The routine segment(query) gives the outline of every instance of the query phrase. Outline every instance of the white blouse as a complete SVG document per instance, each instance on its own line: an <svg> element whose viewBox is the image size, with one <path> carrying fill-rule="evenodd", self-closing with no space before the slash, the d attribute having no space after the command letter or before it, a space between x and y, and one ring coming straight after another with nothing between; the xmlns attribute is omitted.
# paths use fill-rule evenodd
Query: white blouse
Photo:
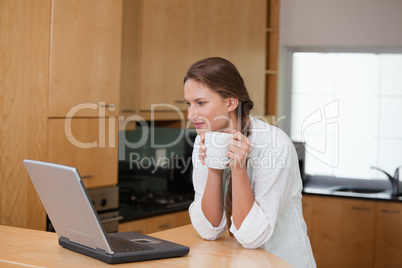
<svg viewBox="0 0 402 268"><path fill-rule="evenodd" d="M295 267L316 267L315 262L307 233L307 228L302 214L301 197L302 183L299 170L297 154L292 142L282 130L250 116L251 122L251 134L249 138L252 144L248 157L247 171L255 201L251 209L238 230L232 222L230 231L243 247L252 249L260 247L291 263ZM200 206L208 175L208 168L201 163L198 157L200 136L196 137L192 156L193 166L193 182L195 193L195 201L190 205L189 212L193 226L202 238L209 240L214 240L220 237L226 230L226 218L224 212L220 225L216 228L207 220ZM223 188L226 193L227 183L223 179ZM224 172L224 177L229 172L229 168Z"/></svg>

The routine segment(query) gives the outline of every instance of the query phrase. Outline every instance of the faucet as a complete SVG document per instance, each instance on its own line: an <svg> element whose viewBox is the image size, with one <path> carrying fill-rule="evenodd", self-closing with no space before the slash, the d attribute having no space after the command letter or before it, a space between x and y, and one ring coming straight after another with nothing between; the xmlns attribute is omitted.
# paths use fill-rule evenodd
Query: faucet
<svg viewBox="0 0 402 268"><path fill-rule="evenodd" d="M394 176L391 176L390 174L383 170L377 167L372 167L370 168L378 170L384 173L388 178L391 184L391 188L392 190L391 194L395 196L401 194L399 188L399 168L402 167L402 166L398 167L397 167L395 171Z"/></svg>

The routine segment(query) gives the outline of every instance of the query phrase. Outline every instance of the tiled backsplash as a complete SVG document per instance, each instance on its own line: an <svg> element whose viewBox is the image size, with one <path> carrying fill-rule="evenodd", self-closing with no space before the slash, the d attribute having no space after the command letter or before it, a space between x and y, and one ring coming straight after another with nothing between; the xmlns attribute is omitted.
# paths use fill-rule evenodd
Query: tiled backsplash
<svg viewBox="0 0 402 268"><path fill-rule="evenodd" d="M140 161L145 165L149 162L163 164L163 161L177 155L181 156L185 154L186 144L188 142L192 143L192 140L188 137L190 136L194 137L195 133L195 129L184 129L160 127L145 127L138 125L135 131L119 131L119 161L127 162Z"/></svg>
<svg viewBox="0 0 402 268"><path fill-rule="evenodd" d="M131 131L119 132L119 187L130 187L138 191L146 191L148 190L158 192L168 188L180 191L185 191L192 190L191 181L191 160L192 144L196 134L195 129L186 129L155 127L147 127L137 126L136 131Z"/></svg>

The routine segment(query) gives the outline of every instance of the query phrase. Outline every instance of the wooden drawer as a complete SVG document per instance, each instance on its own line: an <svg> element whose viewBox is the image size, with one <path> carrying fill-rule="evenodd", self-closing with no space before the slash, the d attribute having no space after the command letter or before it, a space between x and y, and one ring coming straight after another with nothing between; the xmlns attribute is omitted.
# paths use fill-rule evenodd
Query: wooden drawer
<svg viewBox="0 0 402 268"><path fill-rule="evenodd" d="M152 233L161 231L169 229L176 227L175 224L175 217L173 214L169 214L167 215L166 215L150 218L147 220L146 231L148 233Z"/></svg>
<svg viewBox="0 0 402 268"><path fill-rule="evenodd" d="M188 211L181 211L183 212L178 212L165 215L127 222L119 224L119 232L125 232L132 231L147 234L161 231L181 226L186 225L191 223L189 216Z"/></svg>
<svg viewBox="0 0 402 268"><path fill-rule="evenodd" d="M145 234L146 232L146 219L142 219L144 220L139 220L127 222L119 224L118 229L119 232L131 232L129 231Z"/></svg>
<svg viewBox="0 0 402 268"><path fill-rule="evenodd" d="M76 167L82 178L84 183L87 188L92 188L115 185L117 184L118 166L117 133L117 123L104 118L81 118L79 119L48 119L48 161L59 164Z"/></svg>

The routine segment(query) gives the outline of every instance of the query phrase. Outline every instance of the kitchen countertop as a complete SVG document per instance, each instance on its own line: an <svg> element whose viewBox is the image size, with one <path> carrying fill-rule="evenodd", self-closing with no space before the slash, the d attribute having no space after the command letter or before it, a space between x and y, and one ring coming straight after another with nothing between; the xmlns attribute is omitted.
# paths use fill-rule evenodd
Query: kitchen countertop
<svg viewBox="0 0 402 268"><path fill-rule="evenodd" d="M207 241L200 238L190 224L185 226L152 234L155 237L185 245L190 247L190 253L186 256L182 257L140 262L120 264L114 264L113 267L119 266L125 267L196 267L293 267L283 260L267 251L260 249L251 250L243 248L234 238L227 235L227 233L215 241ZM58 246L58 238L55 233L12 227L4 226L0 226L0 266L15 267L15 266L32 267L112 267L108 264L100 261Z"/></svg>
<svg viewBox="0 0 402 268"><path fill-rule="evenodd" d="M338 178L334 179L326 177L309 177L303 184L303 194L314 195L322 195L326 196L337 197L365 199L386 201L397 202L402 202L402 196L391 196L391 187L389 181L381 180L371 180L349 179L342 179ZM377 193L364 193L346 192L336 191L336 188L345 187L369 189L377 190L381 191Z"/></svg>

